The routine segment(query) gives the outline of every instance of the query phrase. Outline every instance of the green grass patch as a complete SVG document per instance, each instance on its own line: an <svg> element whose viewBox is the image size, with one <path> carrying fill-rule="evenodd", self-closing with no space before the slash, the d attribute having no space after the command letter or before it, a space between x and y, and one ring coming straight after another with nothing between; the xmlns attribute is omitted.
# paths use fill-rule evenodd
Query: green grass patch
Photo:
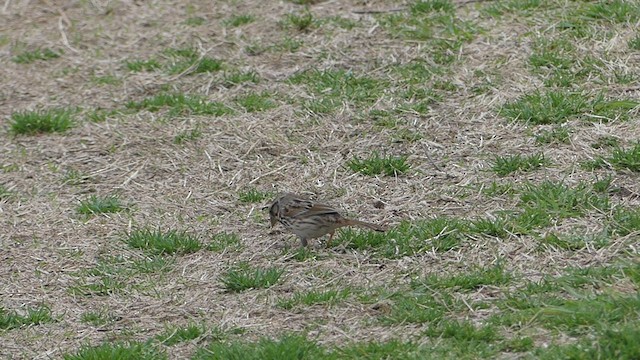
<svg viewBox="0 0 640 360"><path fill-rule="evenodd" d="M208 251L221 252L227 250L237 250L241 248L240 236L233 233L229 233L224 232L213 235L209 243L205 247Z"/></svg>
<svg viewBox="0 0 640 360"><path fill-rule="evenodd" d="M547 347L537 347L533 353L536 358L547 360L556 359L635 359L640 358L640 344L636 340L640 335L640 330L636 324L629 324L620 327L601 331L595 339L591 338L581 338L576 343L566 344L558 344L554 343Z"/></svg>
<svg viewBox="0 0 640 360"><path fill-rule="evenodd" d="M277 107L277 105L272 99L272 94L265 92L260 93L252 93L236 98L236 103L244 108L248 112L256 112L265 111Z"/></svg>
<svg viewBox="0 0 640 360"><path fill-rule="evenodd" d="M545 181L539 184L526 184L521 192L518 207L523 211L511 219L516 232L527 233L532 229L545 227L566 218L580 217L590 211L607 211L610 207L608 196L596 193L592 187L582 182L571 187L559 182Z"/></svg>
<svg viewBox="0 0 640 360"><path fill-rule="evenodd" d="M175 345L179 343L197 339L205 334L205 329L203 325L189 324L183 327L170 327L166 328L164 332L156 337L156 339L166 346L170 346Z"/></svg>
<svg viewBox="0 0 640 360"><path fill-rule="evenodd" d="M87 111L86 118L90 121L96 123L105 122L108 118L112 118L119 114L119 110L113 110L103 109L97 108L99 109L93 109L88 112Z"/></svg>
<svg viewBox="0 0 640 360"><path fill-rule="evenodd" d="M86 215L94 215L104 213L116 213L122 211L126 209L126 205L122 203L118 196L114 195L103 197L98 197L95 195L91 195L88 199L82 200L76 210L79 214Z"/></svg>
<svg viewBox="0 0 640 360"><path fill-rule="evenodd" d="M116 316L105 311L88 311L81 314L80 319L81 322L87 324L97 327L103 326L114 322L118 320Z"/></svg>
<svg viewBox="0 0 640 360"><path fill-rule="evenodd" d="M76 169L70 168L72 169L67 169L64 173L62 181L66 185L70 185L74 186L79 185L90 182L92 179L90 176Z"/></svg>
<svg viewBox="0 0 640 360"><path fill-rule="evenodd" d="M455 7L451 1L447 0L421 0L413 3L410 7L410 11L414 14L427 14L437 12L446 12L450 13L455 11Z"/></svg>
<svg viewBox="0 0 640 360"><path fill-rule="evenodd" d="M251 23L255 21L255 17L251 15L245 14L241 15L233 15L227 19L223 21L223 25L227 26L228 27L237 27Z"/></svg>
<svg viewBox="0 0 640 360"><path fill-rule="evenodd" d="M122 80L116 76L114 75L103 75L101 76L92 76L90 80L91 80L92 83L99 85L118 85L122 84Z"/></svg>
<svg viewBox="0 0 640 360"><path fill-rule="evenodd" d="M252 267L247 263L241 263L230 269L221 276L220 281L227 292L239 292L251 289L268 288L276 284L285 270L274 267L268 268L256 268Z"/></svg>
<svg viewBox="0 0 640 360"><path fill-rule="evenodd" d="M616 147L613 151L610 157L607 158L608 162L616 169L624 169L629 170L635 172L640 172L640 142L637 142L631 147L627 149L620 147Z"/></svg>
<svg viewBox="0 0 640 360"><path fill-rule="evenodd" d="M552 91L545 93L537 91L532 94L522 96L520 99L505 104L500 111L500 114L511 119L526 122L533 125L556 124L564 123L574 116L581 115L588 106L588 101L585 96L574 93L568 93L557 91Z"/></svg>
<svg viewBox="0 0 640 360"><path fill-rule="evenodd" d="M29 51L25 51L19 54L12 58L12 61L19 64L28 64L33 63L40 60L44 61L52 59L59 58L62 52L59 53L47 48L43 49L37 49Z"/></svg>
<svg viewBox="0 0 640 360"><path fill-rule="evenodd" d="M530 17L536 14L539 14L541 10L545 10L553 3L546 0L497 0L499 1L492 2L487 6L482 8L482 12L494 17L501 17L507 14L513 14L520 17Z"/></svg>
<svg viewBox="0 0 640 360"><path fill-rule="evenodd" d="M484 268L477 268L470 272L453 275L444 276L437 274L430 275L420 280L416 280L412 283L412 287L424 286L429 288L442 289L447 289L451 288L457 290L463 290L470 291L487 285L498 286L507 285L511 283L514 278L512 274L505 270L502 260L492 266Z"/></svg>
<svg viewBox="0 0 640 360"><path fill-rule="evenodd" d="M614 211L609 226L609 232L613 235L625 236L635 232L640 231L640 207L633 207L629 208L617 206Z"/></svg>
<svg viewBox="0 0 640 360"><path fill-rule="evenodd" d="M491 324L480 327L478 327L467 321L462 321L443 319L443 320L431 325L424 333L426 335L433 338L451 338L461 342L492 343L501 338L495 326Z"/></svg>
<svg viewBox="0 0 640 360"><path fill-rule="evenodd" d="M497 156L494 160L492 169L498 176L505 176L515 171L527 172L535 170L543 166L549 165L550 161L544 157L544 154L538 153L539 154L523 155L525 156L519 154L506 156Z"/></svg>
<svg viewBox="0 0 640 360"><path fill-rule="evenodd" d="M303 32L308 31L312 28L317 25L318 22L313 16L310 12L307 11L299 14L289 14L285 15L284 19L279 22L280 26L285 29L292 28L298 31Z"/></svg>
<svg viewBox="0 0 640 360"><path fill-rule="evenodd" d="M309 110L318 113L329 113L341 106L345 102L350 102L360 105L370 105L378 101L388 87L389 84L385 81L364 75L359 75L342 70L308 70L289 77L289 83L296 85L304 85L311 94L315 95L315 99L306 101L303 105Z"/></svg>
<svg viewBox="0 0 640 360"><path fill-rule="evenodd" d="M379 22L392 36L412 40L422 41L427 44L426 50L435 64L449 65L456 60L463 44L474 39L481 30L477 24L472 21L466 20L455 14L453 2L437 0L438 1L420 1L413 4L410 12L394 13L379 17Z"/></svg>
<svg viewBox="0 0 640 360"><path fill-rule="evenodd" d="M280 299L278 302L278 306L288 310L300 305L312 306L313 305L322 305L331 306L347 298L351 293L349 289L342 289L340 290L331 289L327 290L311 290L303 292L296 292L291 297L284 299Z"/></svg>
<svg viewBox="0 0 640 360"><path fill-rule="evenodd" d="M0 329L4 330L8 330L22 327L23 326L36 325L53 322L54 320L50 309L46 306L40 306L33 308L27 308L22 315L15 311L8 310L1 306L0 307Z"/></svg>
<svg viewBox="0 0 640 360"><path fill-rule="evenodd" d="M72 116L74 111L66 109L59 108L55 109L15 112L11 114L10 131L15 134L22 135L31 135L41 133L45 133L64 132L73 127L74 123Z"/></svg>
<svg viewBox="0 0 640 360"><path fill-rule="evenodd" d="M550 247L557 249L573 251L576 250L580 250L588 247L591 248L599 249L609 245L610 239L603 234L588 235L582 234L563 234L552 232L540 238L538 241L541 246Z"/></svg>
<svg viewBox="0 0 640 360"><path fill-rule="evenodd" d="M161 64L158 60L152 59L147 60L137 60L125 61L125 65L129 71L136 72L151 72L162 68Z"/></svg>
<svg viewBox="0 0 640 360"><path fill-rule="evenodd" d="M445 252L458 247L464 239L463 235L467 228L466 222L451 218L440 217L412 222L404 222L384 233L369 231L361 231L349 228L339 231L335 239L336 243L344 243L348 248L362 250L372 250L381 256L389 258L396 258L413 255L429 251Z"/></svg>
<svg viewBox="0 0 640 360"><path fill-rule="evenodd" d="M640 50L640 34L638 34L628 42L628 46L630 50Z"/></svg>
<svg viewBox="0 0 640 360"><path fill-rule="evenodd" d="M233 72L226 73L224 77L224 84L226 87L230 87L238 85L244 83L259 83L260 79L257 73L253 71L239 72L241 71L231 71Z"/></svg>
<svg viewBox="0 0 640 360"><path fill-rule="evenodd" d="M171 230L164 232L158 229L154 230L144 228L132 231L124 240L130 247L145 250L155 254L171 254L175 253L182 254L192 253L200 250L203 246L200 239L184 231Z"/></svg>
<svg viewBox="0 0 640 360"><path fill-rule="evenodd" d="M164 51L164 55L168 57L168 64L165 66L168 73L173 75L185 73L212 73L222 70L223 61L215 59L199 54L195 48L178 48L176 49L168 49Z"/></svg>
<svg viewBox="0 0 640 360"><path fill-rule="evenodd" d="M248 188L238 192L239 201L243 203L258 203L270 198L274 195L270 192L264 192L259 190L255 188Z"/></svg>
<svg viewBox="0 0 640 360"><path fill-rule="evenodd" d="M529 58L529 63L536 71L542 75L546 86L572 87L593 73L599 74L599 69L603 66L596 59L588 56L577 56L574 40L567 37L554 38L540 37L534 42L533 51Z"/></svg>
<svg viewBox="0 0 640 360"><path fill-rule="evenodd" d="M582 94L563 91L552 90L543 93L539 91L523 96L515 101L506 103L500 110L501 115L511 119L525 122L534 125L561 124L573 118L592 119L607 122L616 118L626 119L630 110L638 106L638 102L631 100L607 100L601 95L591 99Z"/></svg>
<svg viewBox="0 0 640 360"><path fill-rule="evenodd" d="M168 359L167 355L164 350L150 342L143 343L139 342L117 343L109 342L96 346L91 346L87 345L83 346L76 352L63 354L64 360L82 360L115 359L128 359L151 360L161 360Z"/></svg>
<svg viewBox="0 0 640 360"><path fill-rule="evenodd" d="M637 317L640 306L640 298L636 296L627 296L607 294L583 296L577 299L555 299L551 304L544 301L540 303L530 303L530 306L519 310L512 307L510 311L507 307L514 304L506 304L502 314L497 314L489 321L509 326L517 324L538 324L547 329L567 332L571 336L584 335L593 331L603 330L613 325L626 323L631 318ZM526 302L530 302L532 298Z"/></svg>
<svg viewBox="0 0 640 360"><path fill-rule="evenodd" d="M184 114L221 116L231 114L233 114L233 110L222 103L209 101L205 98L201 96L175 93L161 93L138 102L132 101L126 103L126 107L133 110L140 110L145 109L152 112L157 112L164 108L168 108L170 116L174 116Z"/></svg>
<svg viewBox="0 0 640 360"><path fill-rule="evenodd" d="M195 17L190 17L186 19L184 23L189 26L197 27L202 25L205 24L206 20L205 18L197 16L193 16Z"/></svg>
<svg viewBox="0 0 640 360"><path fill-rule="evenodd" d="M0 185L0 201L2 201L7 200L13 196L13 192L9 190L6 186L2 185Z"/></svg>
<svg viewBox="0 0 640 360"><path fill-rule="evenodd" d="M568 144L570 141L570 133L568 128L566 127L556 125L549 130L543 130L538 133L534 136L535 141L537 145L560 144Z"/></svg>
<svg viewBox="0 0 640 360"><path fill-rule="evenodd" d="M256 342L251 342L244 340L237 340L229 342L213 342L205 348L200 348L191 359L194 360L221 360L225 359L250 360L280 360L323 359L327 359L327 350L302 335L286 334L277 339L263 338Z"/></svg>
<svg viewBox="0 0 640 360"><path fill-rule="evenodd" d="M192 141L196 140L202 136L202 132L198 126L196 128L188 130L182 131L175 136L173 140L174 144L182 144L188 141Z"/></svg>
<svg viewBox="0 0 640 360"><path fill-rule="evenodd" d="M634 23L640 19L640 7L639 3L620 0L614 0L610 1L598 1L578 8L575 15L579 17L586 17L595 20L603 21L611 23Z"/></svg>
<svg viewBox="0 0 640 360"><path fill-rule="evenodd" d="M410 165L407 161L407 156L394 157L392 156L381 156L376 152L375 152L365 159L361 159L355 156L352 160L348 161L346 165L354 172L369 176L373 176L381 174L388 176L397 176L406 172L410 169Z"/></svg>
<svg viewBox="0 0 640 360"><path fill-rule="evenodd" d="M73 274L76 279L74 284L69 289L70 294L85 296L107 296L128 290L142 287L142 283L139 277L143 274L158 274L166 271L171 267L173 260L158 256L151 256L133 259L127 259L121 256L103 256L98 259L96 264L90 268L81 270Z"/></svg>
<svg viewBox="0 0 640 360"><path fill-rule="evenodd" d="M596 149L606 148L619 147L620 141L620 139L614 136L610 136L606 135L605 136L601 136L596 139L596 142L592 143L591 146L592 147Z"/></svg>

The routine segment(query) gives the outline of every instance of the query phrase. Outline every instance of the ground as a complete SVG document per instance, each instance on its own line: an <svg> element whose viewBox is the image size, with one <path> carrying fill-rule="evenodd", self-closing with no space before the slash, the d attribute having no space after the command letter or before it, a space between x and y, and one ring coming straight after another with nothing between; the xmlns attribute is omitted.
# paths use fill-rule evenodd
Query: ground
<svg viewBox="0 0 640 360"><path fill-rule="evenodd" d="M81 357L100 345L111 342L131 351L138 345L153 358L204 358L243 344L263 344L241 349L241 359L270 341L307 358L490 358L639 356L639 346L616 341L640 335L638 236L640 229L640 166L639 123L640 6L634 2L494 1L223 1L78 1L6 2L0 11L0 79L0 256L0 346L6 359ZM279 226L270 229L266 207L280 191L291 191L331 204L347 216L389 226L385 235L356 230L340 231L329 248L322 238L299 250L297 238ZM69 120L68 126L45 128L32 119L53 114Z"/></svg>

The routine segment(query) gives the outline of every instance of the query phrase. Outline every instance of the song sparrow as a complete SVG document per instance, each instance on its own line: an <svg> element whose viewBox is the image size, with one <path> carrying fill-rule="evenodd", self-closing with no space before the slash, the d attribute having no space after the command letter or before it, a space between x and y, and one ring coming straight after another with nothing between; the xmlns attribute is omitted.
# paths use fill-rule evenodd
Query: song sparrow
<svg viewBox="0 0 640 360"><path fill-rule="evenodd" d="M382 232L386 230L383 226L363 221L345 218L330 206L307 199L291 193L283 193L278 195L274 201L270 206L269 211L270 219L272 228L278 221L282 224L289 230L298 236L302 247L307 247L309 239L317 238L329 233L328 247L336 229L346 226L359 226Z"/></svg>

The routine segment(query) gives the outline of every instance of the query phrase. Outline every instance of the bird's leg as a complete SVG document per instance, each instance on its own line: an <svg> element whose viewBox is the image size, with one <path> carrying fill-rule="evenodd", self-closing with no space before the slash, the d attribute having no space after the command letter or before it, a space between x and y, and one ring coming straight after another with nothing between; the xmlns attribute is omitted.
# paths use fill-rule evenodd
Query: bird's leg
<svg viewBox="0 0 640 360"><path fill-rule="evenodd" d="M328 238L326 246L327 248L330 247L332 239L334 235L335 231L333 231L329 233L329 238Z"/></svg>
<svg viewBox="0 0 640 360"><path fill-rule="evenodd" d="M306 238L300 237L301 247L303 248L307 247L308 243Z"/></svg>

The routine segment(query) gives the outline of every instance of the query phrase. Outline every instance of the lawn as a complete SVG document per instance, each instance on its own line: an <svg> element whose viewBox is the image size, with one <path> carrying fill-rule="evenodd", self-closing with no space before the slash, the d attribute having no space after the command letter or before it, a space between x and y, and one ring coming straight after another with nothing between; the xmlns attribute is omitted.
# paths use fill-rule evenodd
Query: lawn
<svg viewBox="0 0 640 360"><path fill-rule="evenodd" d="M162 2L7 2L2 10L0 123L0 350L9 359L164 359L559 359L640 359L640 141L640 4L636 1L495 0L347 1L289 0L268 2L233 0ZM279 191L296 192L332 205L347 216L388 226L385 233L340 229L328 247L325 237L300 250L298 239L281 226L270 228L266 207Z"/></svg>

